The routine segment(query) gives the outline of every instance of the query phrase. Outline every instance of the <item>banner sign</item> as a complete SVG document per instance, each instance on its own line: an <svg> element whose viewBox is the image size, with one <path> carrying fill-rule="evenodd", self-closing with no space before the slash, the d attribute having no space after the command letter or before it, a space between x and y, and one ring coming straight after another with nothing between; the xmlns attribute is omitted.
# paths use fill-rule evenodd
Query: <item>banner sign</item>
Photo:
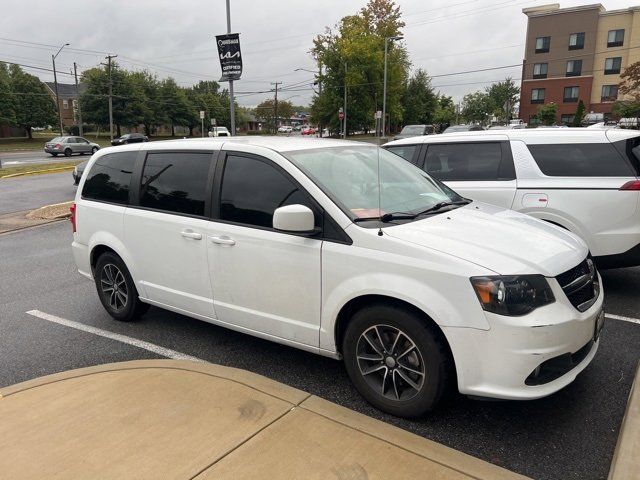
<svg viewBox="0 0 640 480"><path fill-rule="evenodd" d="M220 35L216 36L216 37L222 74L220 81L239 80L242 73L242 61L239 38L239 34L235 33L230 34Z"/></svg>

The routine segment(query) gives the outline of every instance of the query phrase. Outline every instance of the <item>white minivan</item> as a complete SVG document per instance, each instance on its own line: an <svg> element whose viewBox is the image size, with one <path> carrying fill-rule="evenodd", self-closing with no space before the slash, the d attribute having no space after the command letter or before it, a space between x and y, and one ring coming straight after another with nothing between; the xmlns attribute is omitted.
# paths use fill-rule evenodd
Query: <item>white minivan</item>
<svg viewBox="0 0 640 480"><path fill-rule="evenodd" d="M462 133L410 138L388 143L384 147L398 154L440 180L465 197L516 210L565 228L584 239L599 266L603 268L627 267L640 265L640 132L617 129L596 130L584 128L568 129L527 129Z"/></svg>
<svg viewBox="0 0 640 480"><path fill-rule="evenodd" d="M548 395L571 383L595 356L604 319L601 280L584 242L568 231L511 210L466 199L396 155L372 145L333 140L269 137L235 137L154 142L100 150L92 157L81 180L72 210L73 252L79 272L94 281L103 306L115 320L131 321L151 305L329 357L343 358L350 377L363 396L380 409L401 416L416 416L432 409L450 386L467 395L508 399L533 399Z"/></svg>

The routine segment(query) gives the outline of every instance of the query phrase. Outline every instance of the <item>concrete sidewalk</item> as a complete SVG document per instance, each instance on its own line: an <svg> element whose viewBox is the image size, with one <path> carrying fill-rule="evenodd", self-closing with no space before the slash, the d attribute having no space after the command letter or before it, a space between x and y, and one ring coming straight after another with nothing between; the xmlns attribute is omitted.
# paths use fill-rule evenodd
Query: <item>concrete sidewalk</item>
<svg viewBox="0 0 640 480"><path fill-rule="evenodd" d="M140 478L159 479L340 479L515 479L524 477L261 376L240 370L209 364L169 360L152 360L111 364L64 372L0 389L0 477L15 479L71 478L76 479Z"/></svg>

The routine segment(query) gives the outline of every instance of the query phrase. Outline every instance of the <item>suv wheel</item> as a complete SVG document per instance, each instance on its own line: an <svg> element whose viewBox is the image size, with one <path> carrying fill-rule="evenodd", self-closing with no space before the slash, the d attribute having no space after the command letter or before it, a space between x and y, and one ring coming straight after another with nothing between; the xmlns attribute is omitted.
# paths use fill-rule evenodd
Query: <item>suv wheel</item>
<svg viewBox="0 0 640 480"><path fill-rule="evenodd" d="M112 253L104 253L99 258L95 268L94 277L100 300L106 310L114 319L127 322L132 320L144 314L150 306L140 301L138 294L133 281L123 261L116 255Z"/></svg>
<svg viewBox="0 0 640 480"><path fill-rule="evenodd" d="M448 388L451 365L450 357L446 348L422 318L404 309L387 305L378 305L365 308L353 315L345 333L343 344L343 353L346 369L354 385L367 401L383 411L402 417L416 417L433 410Z"/></svg>
<svg viewBox="0 0 640 480"><path fill-rule="evenodd" d="M68 148L64 150L64 154L66 157L70 157L72 154L72 150L69 148Z"/></svg>

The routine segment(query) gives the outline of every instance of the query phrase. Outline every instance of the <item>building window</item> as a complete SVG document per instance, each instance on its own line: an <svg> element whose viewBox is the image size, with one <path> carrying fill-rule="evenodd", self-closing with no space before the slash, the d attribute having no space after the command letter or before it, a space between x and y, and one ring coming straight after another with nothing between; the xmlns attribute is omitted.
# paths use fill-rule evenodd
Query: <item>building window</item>
<svg viewBox="0 0 640 480"><path fill-rule="evenodd" d="M534 79L538 79L547 78L548 68L548 64L546 63L536 63L535 65L534 63L533 73L533 77Z"/></svg>
<svg viewBox="0 0 640 480"><path fill-rule="evenodd" d="M621 70L621 63L622 57L614 57L612 58L607 58L605 61L605 66L604 73L605 75L612 74L619 74Z"/></svg>
<svg viewBox="0 0 640 480"><path fill-rule="evenodd" d="M572 76L577 76L581 75L582 61L583 60L571 60L567 62L566 67L566 75L567 77Z"/></svg>
<svg viewBox="0 0 640 480"><path fill-rule="evenodd" d="M625 29L619 29L617 30L610 30L608 33L607 47L613 47L622 46L624 42L624 37Z"/></svg>
<svg viewBox="0 0 640 480"><path fill-rule="evenodd" d="M546 36L548 37L540 37L536 38L535 51L535 53L544 53L549 52L550 46L550 37Z"/></svg>
<svg viewBox="0 0 640 480"><path fill-rule="evenodd" d="M65 99L63 101L63 109L67 110L69 106L68 101L69 100Z"/></svg>
<svg viewBox="0 0 640 480"><path fill-rule="evenodd" d="M572 87L565 87L564 90L563 101L566 103L574 103L578 101L579 91L579 87L575 86L570 86Z"/></svg>
<svg viewBox="0 0 640 480"><path fill-rule="evenodd" d="M611 102L617 100L618 92L618 85L602 85L601 102Z"/></svg>
<svg viewBox="0 0 640 480"><path fill-rule="evenodd" d="M545 97L545 89L543 88L535 88L537 89L532 89L531 94L531 103L534 104L540 104L544 103Z"/></svg>
<svg viewBox="0 0 640 480"><path fill-rule="evenodd" d="M565 125L570 126L572 125L574 121L575 115L571 114L564 114L562 115L561 116L561 123Z"/></svg>
<svg viewBox="0 0 640 480"><path fill-rule="evenodd" d="M576 50L583 49L584 47L585 34L586 33L583 32L579 33L574 33L569 36L569 50Z"/></svg>

